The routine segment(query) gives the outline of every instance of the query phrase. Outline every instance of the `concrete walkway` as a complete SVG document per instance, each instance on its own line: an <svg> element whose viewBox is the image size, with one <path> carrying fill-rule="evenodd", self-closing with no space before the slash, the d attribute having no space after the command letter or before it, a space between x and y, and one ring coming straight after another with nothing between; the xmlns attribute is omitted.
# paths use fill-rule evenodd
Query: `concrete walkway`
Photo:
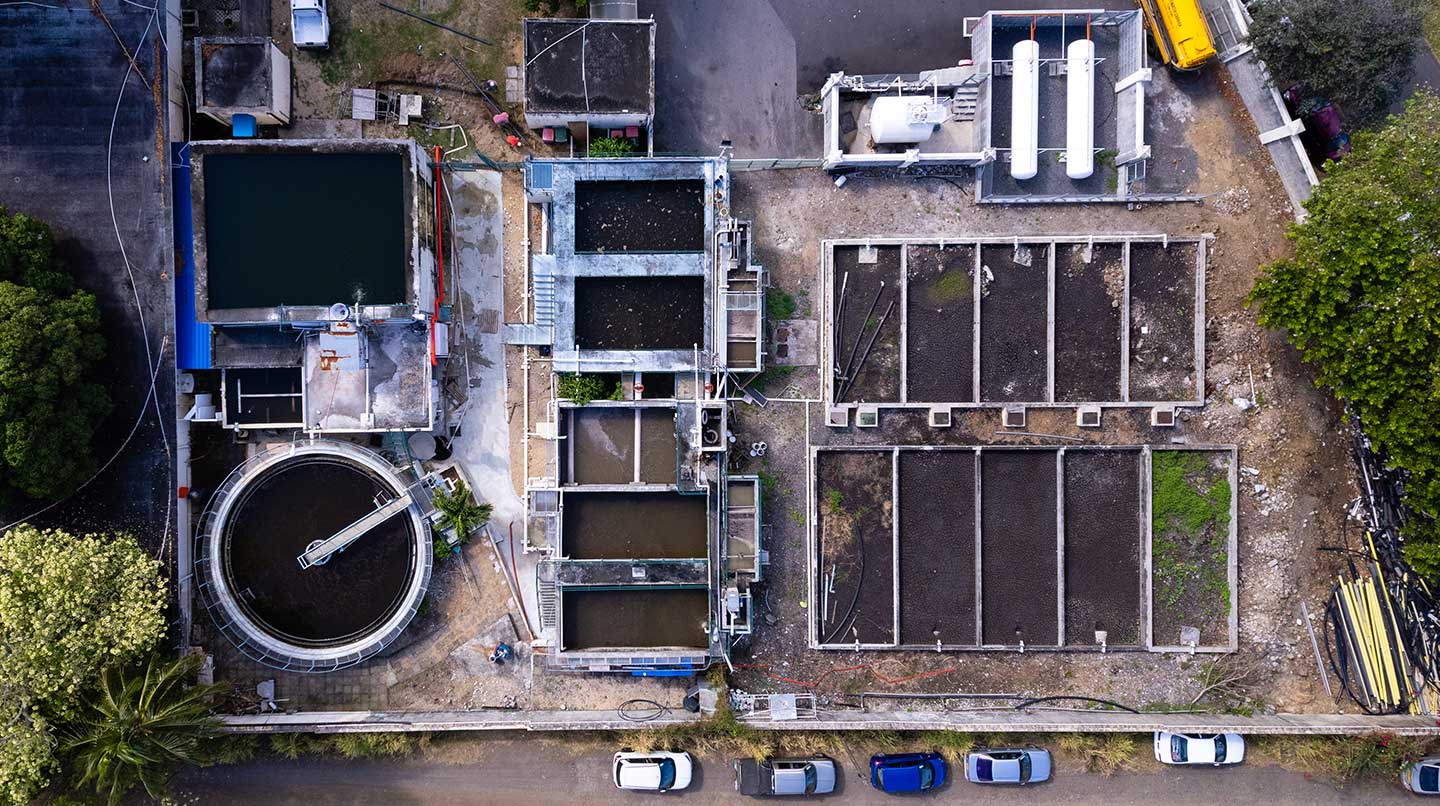
<svg viewBox="0 0 1440 806"><path fill-rule="evenodd" d="M519 585L524 612L531 625L538 625L535 589L534 558L522 552L524 504L512 484L508 413L506 409L506 378L501 328L503 291L503 207L500 174L492 171L456 171L449 174L451 202L455 215L456 271L452 275L461 290L454 316L460 330L458 351L450 359L461 364L460 378L468 378L468 399L459 412L461 431L452 444L455 458L474 487L479 498L493 507L490 525L497 556ZM512 554L519 568L510 566ZM510 544L512 524L515 544Z"/></svg>

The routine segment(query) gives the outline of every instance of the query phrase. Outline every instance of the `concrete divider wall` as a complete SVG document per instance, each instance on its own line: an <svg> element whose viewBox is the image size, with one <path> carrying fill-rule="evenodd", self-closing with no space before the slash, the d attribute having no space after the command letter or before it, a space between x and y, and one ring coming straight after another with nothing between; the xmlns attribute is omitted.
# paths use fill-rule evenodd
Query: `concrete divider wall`
<svg viewBox="0 0 1440 806"><path fill-rule="evenodd" d="M1237 732L1248 735L1361 735L1377 733L1396 735L1440 735L1440 725L1433 716L1407 715L1386 716L1283 714L1246 717L1233 715L993 710L968 712L946 711L819 711L818 719L777 722L748 721L756 729L781 730L946 730L993 733L1148 732L1167 729L1193 733ZM288 714L222 716L224 733L352 733L375 732L500 731L548 732L582 730L626 730L658 728L698 721L699 715L677 710L645 723L623 719L616 711L578 711L373 712L363 711L307 712Z"/></svg>

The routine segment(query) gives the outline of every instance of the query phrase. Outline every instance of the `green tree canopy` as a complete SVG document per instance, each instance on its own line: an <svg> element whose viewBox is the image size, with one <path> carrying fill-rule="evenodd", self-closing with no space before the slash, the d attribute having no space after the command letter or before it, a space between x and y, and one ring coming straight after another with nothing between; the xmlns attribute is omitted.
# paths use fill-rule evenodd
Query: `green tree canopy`
<svg viewBox="0 0 1440 806"><path fill-rule="evenodd" d="M1410 527L1407 557L1423 574L1440 575L1440 532L1432 521L1440 511L1440 97L1424 92L1377 132L1357 135L1353 152L1331 170L1306 206L1309 218L1291 229L1296 255L1266 267L1250 298L1259 304L1261 324L1286 329L1289 339L1318 370L1317 384L1328 387L1352 406L1370 437L1393 465L1410 473L1406 502L1425 518Z"/></svg>
<svg viewBox="0 0 1440 806"><path fill-rule="evenodd" d="M1313 91L1334 101L1352 124L1362 125L1378 121L1410 76L1412 59L1419 44L1422 4L1417 0L1264 0L1253 5L1249 40L1282 89L1292 81L1304 81Z"/></svg>
<svg viewBox="0 0 1440 806"><path fill-rule="evenodd" d="M68 533L23 525L0 535L0 806L23 806L45 784L54 765L54 741L50 724L76 717L84 695L104 667L127 663L151 649L164 633L165 586L158 563L130 537L73 536Z"/></svg>
<svg viewBox="0 0 1440 806"><path fill-rule="evenodd" d="M220 721L210 714L225 685L193 685L201 660L199 655L189 655L168 660L152 656L146 665L136 668L115 667L104 671L97 693L86 701L81 717L66 731L63 747L77 774L79 787L89 785L109 804L116 804L139 782L151 798L160 799L173 768L179 764L199 764L205 762L205 741L217 734Z"/></svg>
<svg viewBox="0 0 1440 806"><path fill-rule="evenodd" d="M44 786L53 763L53 741L44 718L34 714L6 695L0 702L0 806L24 806L30 803L34 793ZM0 684L0 695L8 694Z"/></svg>
<svg viewBox="0 0 1440 806"><path fill-rule="evenodd" d="M56 499L74 490L94 468L90 438L111 407L105 389L91 379L105 351L98 305L93 294L73 290L70 277L56 264L49 227L25 215L11 215L0 207L0 503L18 493L29 498Z"/></svg>
<svg viewBox="0 0 1440 806"><path fill-rule="evenodd" d="M42 706L53 716L71 712L85 685L106 665L129 660L151 649L164 633L166 591L159 564L129 536L74 535L22 525L0 536L0 678L22 702Z"/></svg>

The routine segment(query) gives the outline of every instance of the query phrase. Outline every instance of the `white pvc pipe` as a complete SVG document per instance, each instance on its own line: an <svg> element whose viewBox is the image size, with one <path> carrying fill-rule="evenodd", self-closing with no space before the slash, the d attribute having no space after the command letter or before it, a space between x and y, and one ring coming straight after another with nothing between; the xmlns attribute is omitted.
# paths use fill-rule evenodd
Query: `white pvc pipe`
<svg viewBox="0 0 1440 806"><path fill-rule="evenodd" d="M1010 175L1017 180L1031 179L1036 175L1038 164L1038 110L1039 50L1038 43L1032 39L1016 42L1012 49L1011 150Z"/></svg>
<svg viewBox="0 0 1440 806"><path fill-rule="evenodd" d="M1072 42L1067 49L1067 126L1066 173L1069 178L1078 180L1090 177L1094 169L1094 45L1091 40L1083 39Z"/></svg>

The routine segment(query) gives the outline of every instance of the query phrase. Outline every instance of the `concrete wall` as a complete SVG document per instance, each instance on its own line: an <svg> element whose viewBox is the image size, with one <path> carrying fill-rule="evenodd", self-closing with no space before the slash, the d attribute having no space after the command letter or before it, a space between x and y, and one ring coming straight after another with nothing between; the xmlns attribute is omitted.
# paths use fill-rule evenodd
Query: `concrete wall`
<svg viewBox="0 0 1440 806"><path fill-rule="evenodd" d="M1136 714L1105 712L991 710L968 712L946 711L891 711L883 712L819 711L817 719L782 722L750 722L755 728L781 730L947 730L994 733L1146 732L1167 729L1194 733L1235 732L1250 735L1361 735L1373 733L1426 736L1440 735L1440 729L1432 717L1417 715L1383 716L1282 714L1252 717L1187 714ZM347 712L310 712L264 715L236 715L223 717L225 733L349 733L403 731L549 731L649 729L697 721L700 716L676 710L656 720L641 723L625 720L614 710L596 711Z"/></svg>

